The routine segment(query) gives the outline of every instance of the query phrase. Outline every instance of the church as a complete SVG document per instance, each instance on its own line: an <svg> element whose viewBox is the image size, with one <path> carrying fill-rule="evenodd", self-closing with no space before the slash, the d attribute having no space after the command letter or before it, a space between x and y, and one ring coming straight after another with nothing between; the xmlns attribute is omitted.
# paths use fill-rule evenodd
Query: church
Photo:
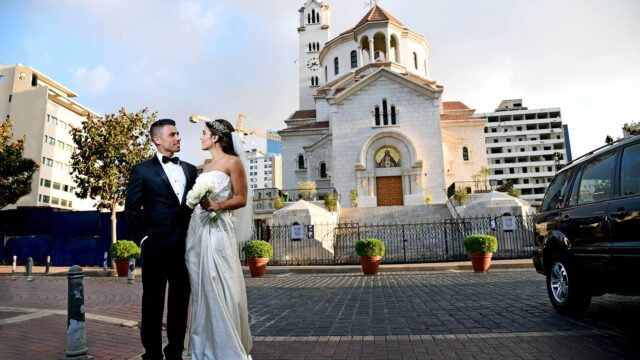
<svg viewBox="0 0 640 360"><path fill-rule="evenodd" d="M446 188L454 182L468 181L487 164L484 130L486 119L473 117L474 111L461 102L442 102L444 86L431 78L429 64L431 48L425 37L407 28L404 24L375 3L354 26L331 38L331 13L329 4L321 0L307 0L299 10L299 108L285 120L287 127L279 131L282 139L283 189L295 189L299 181L315 181L318 189L336 189L342 208L352 207L350 192L357 191L357 207L373 207L423 205L430 200L436 205L447 201Z"/></svg>

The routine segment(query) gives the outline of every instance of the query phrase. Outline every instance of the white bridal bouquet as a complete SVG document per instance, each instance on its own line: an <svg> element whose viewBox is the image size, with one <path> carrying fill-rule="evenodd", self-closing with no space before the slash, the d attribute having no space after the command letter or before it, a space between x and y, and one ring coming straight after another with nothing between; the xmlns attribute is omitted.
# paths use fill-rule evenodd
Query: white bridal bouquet
<svg viewBox="0 0 640 360"><path fill-rule="evenodd" d="M187 193L187 197L186 202L189 207L193 210L199 204L202 199L207 197L210 198L217 193L215 185L210 177L201 177L203 176L197 178L195 183L192 189ZM210 219L214 222L218 220L218 215L213 211L209 212Z"/></svg>

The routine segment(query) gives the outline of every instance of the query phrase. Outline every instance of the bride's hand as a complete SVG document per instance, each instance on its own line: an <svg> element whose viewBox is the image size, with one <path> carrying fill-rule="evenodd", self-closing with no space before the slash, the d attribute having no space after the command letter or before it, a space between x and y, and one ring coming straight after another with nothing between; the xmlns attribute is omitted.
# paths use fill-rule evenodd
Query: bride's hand
<svg viewBox="0 0 640 360"><path fill-rule="evenodd" d="M209 211L216 211L220 210L220 204L211 200L212 199L205 198L200 201L200 205L204 210Z"/></svg>

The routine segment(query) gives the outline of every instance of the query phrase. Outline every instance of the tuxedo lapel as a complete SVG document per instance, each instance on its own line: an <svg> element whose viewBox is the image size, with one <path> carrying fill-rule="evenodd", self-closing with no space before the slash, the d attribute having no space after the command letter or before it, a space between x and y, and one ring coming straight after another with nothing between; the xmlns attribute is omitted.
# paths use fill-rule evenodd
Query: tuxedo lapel
<svg viewBox="0 0 640 360"><path fill-rule="evenodd" d="M186 198L187 194L190 189L190 185L192 180L190 174L187 164L180 160L180 164L182 169L185 176L185 190L184 188L181 204L187 203L186 202Z"/></svg>
<svg viewBox="0 0 640 360"><path fill-rule="evenodd" d="M165 185L173 196L170 197L174 199L177 201L173 188L157 156L154 156L152 162L156 171L156 172L160 177Z"/></svg>

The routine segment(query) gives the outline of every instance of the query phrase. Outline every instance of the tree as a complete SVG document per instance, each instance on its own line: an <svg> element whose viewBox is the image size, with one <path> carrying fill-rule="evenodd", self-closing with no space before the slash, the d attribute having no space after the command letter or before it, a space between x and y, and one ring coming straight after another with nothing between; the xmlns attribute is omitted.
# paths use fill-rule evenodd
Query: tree
<svg viewBox="0 0 640 360"><path fill-rule="evenodd" d="M37 163L31 159L23 158L24 146L25 137L12 141L13 134L12 130L13 122L8 118L0 124L0 210L8 205L15 204L19 198L30 193L33 174L36 172L39 167Z"/></svg>
<svg viewBox="0 0 640 360"><path fill-rule="evenodd" d="M90 198L97 201L96 206L97 210L110 210L112 226L112 243L116 242L117 225L116 214L117 207L124 205L125 194L129 173L134 165L153 156L154 152L151 147L152 142L148 132L151 124L155 119L156 113L148 114L147 108L135 113L127 113L123 107L117 114L107 114L102 118L98 118L88 115L86 120L82 122L81 128L73 128L70 133L78 149L72 156L72 175L77 185L76 195L80 198Z"/></svg>

